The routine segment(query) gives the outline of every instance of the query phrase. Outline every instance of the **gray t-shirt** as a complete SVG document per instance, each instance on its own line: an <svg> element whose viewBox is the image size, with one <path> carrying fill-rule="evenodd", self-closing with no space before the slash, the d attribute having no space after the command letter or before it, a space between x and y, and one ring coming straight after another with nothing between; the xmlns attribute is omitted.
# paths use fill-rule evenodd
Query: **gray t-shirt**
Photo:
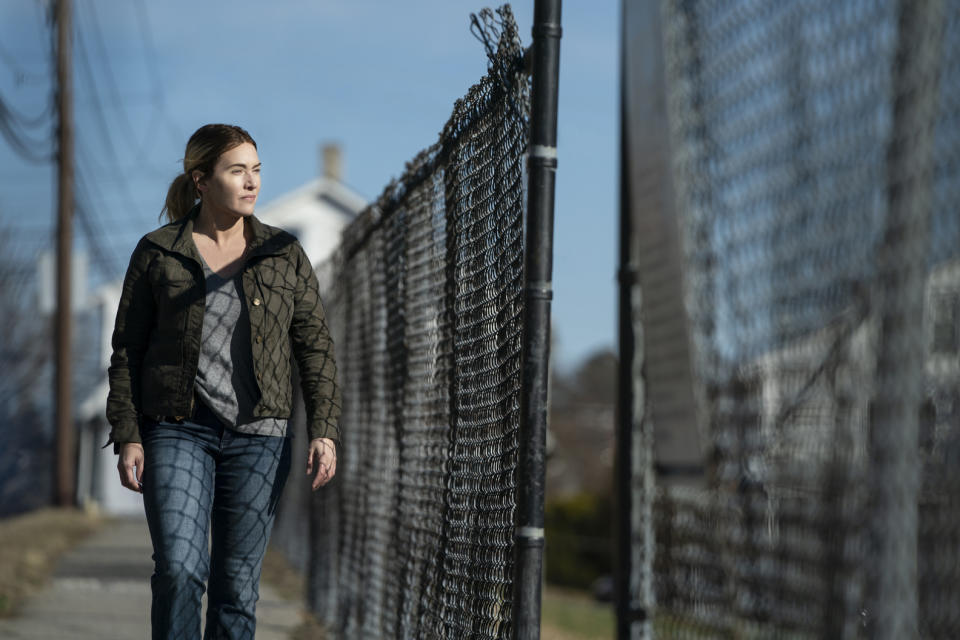
<svg viewBox="0 0 960 640"><path fill-rule="evenodd" d="M203 266L206 279L206 309L203 322L199 363L196 381L197 395L227 427L243 433L276 436L286 436L287 420L280 418L257 418L252 415L260 394L254 377L249 316L242 291L241 270L231 278L223 278L213 272L204 262Z"/></svg>

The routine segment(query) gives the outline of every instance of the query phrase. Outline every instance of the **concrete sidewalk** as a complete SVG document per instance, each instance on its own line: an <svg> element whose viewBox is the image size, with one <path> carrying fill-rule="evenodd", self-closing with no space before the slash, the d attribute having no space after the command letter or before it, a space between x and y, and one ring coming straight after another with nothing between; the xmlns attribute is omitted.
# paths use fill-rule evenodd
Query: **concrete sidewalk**
<svg viewBox="0 0 960 640"><path fill-rule="evenodd" d="M28 601L17 618L0 621L0 638L42 640L130 640L150 637L150 592L149 579L152 572L151 545L145 519L110 520L103 528L60 559L50 585ZM269 585L261 583L257 614L257 640L288 640L291 631L302 623L301 605L281 599Z"/></svg>

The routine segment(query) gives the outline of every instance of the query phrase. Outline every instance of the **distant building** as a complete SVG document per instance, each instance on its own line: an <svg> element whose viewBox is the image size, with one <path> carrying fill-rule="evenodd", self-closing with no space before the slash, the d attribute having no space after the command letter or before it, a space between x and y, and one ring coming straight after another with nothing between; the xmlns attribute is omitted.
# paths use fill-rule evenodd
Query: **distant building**
<svg viewBox="0 0 960 640"><path fill-rule="evenodd" d="M78 501L82 504L96 503L104 512L118 515L143 513L141 496L121 487L116 466L116 458L111 448L101 449L108 438L110 428L104 416L108 389L106 373L111 353L111 337L122 285L120 280L103 286L95 292L93 304L101 318L99 359L102 379L93 392L80 405L77 412L78 433ZM366 201L342 182L340 149L333 144L322 147L322 172L319 177L257 209L257 217L265 223L287 230L298 238L315 269L333 253L339 245L342 231L367 205Z"/></svg>
<svg viewBox="0 0 960 640"><path fill-rule="evenodd" d="M800 489L818 489L800 486L794 480L823 478L829 464L844 465L844 473L856 473L867 465L870 412L875 390L872 386L876 373L879 333L879 321L875 313L866 313L865 309L847 309L828 326L763 355L739 371L735 385L740 409L727 427L740 430L740 472L769 488L776 486ZM924 404L919 408L921 453L927 478L940 466L960 462L960 448L957 441L957 425L960 418L960 260L942 263L932 269L925 284L923 330L924 366Z"/></svg>
<svg viewBox="0 0 960 640"><path fill-rule="evenodd" d="M315 268L329 257L339 245L342 230L367 206L366 200L343 183L341 172L341 160L339 148L333 145L325 145L323 149L323 169L321 175L301 187L281 196L257 210L257 217L266 224L282 228L296 236L302 245Z"/></svg>

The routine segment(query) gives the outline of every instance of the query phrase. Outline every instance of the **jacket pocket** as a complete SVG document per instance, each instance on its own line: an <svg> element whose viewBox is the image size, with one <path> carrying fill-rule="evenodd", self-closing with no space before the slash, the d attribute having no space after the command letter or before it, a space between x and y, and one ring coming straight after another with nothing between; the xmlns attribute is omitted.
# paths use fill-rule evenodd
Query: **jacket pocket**
<svg viewBox="0 0 960 640"><path fill-rule="evenodd" d="M175 258L166 257L156 261L151 267L149 275L154 298L160 310L181 310L189 306L196 294L196 280L193 274Z"/></svg>

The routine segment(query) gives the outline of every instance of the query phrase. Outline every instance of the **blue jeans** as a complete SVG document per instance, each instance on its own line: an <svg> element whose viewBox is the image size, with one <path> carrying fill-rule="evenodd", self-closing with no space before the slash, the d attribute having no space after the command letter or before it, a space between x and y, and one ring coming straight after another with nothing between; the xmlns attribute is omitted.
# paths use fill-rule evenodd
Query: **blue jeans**
<svg viewBox="0 0 960 640"><path fill-rule="evenodd" d="M151 622L153 639L200 638L201 598L209 578L208 605L203 639L253 639L255 631L255 611L262 562L279 498L290 468L290 438L243 434L224 427L202 403L193 417L180 423L146 421L141 431L145 456L142 484L145 510L154 550L155 569L151 579L152 597ZM212 551L208 552L208 532Z"/></svg>

